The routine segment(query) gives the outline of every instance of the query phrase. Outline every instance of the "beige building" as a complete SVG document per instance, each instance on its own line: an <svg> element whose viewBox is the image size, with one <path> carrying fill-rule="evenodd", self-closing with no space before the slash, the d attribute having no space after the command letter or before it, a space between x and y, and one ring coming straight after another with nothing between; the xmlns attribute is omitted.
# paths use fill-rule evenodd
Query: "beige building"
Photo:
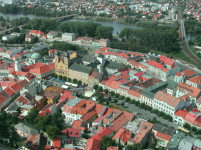
<svg viewBox="0 0 201 150"><path fill-rule="evenodd" d="M74 63L76 64L70 64L70 59L67 53L66 53L64 57L59 57L57 52L55 52L55 73L59 75L66 76L67 78L70 77L71 79L75 79L83 81L81 82L88 85L89 79L89 77L93 70L93 68L88 66L78 64Z"/></svg>

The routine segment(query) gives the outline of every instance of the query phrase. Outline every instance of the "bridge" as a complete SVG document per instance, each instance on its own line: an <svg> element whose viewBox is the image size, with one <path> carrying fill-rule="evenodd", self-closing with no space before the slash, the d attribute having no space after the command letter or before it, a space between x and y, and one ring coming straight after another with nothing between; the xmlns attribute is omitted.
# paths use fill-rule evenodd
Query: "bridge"
<svg viewBox="0 0 201 150"><path fill-rule="evenodd" d="M76 16L76 14L73 14L69 15L63 16L52 18L53 19L64 21L65 20L70 19Z"/></svg>
<svg viewBox="0 0 201 150"><path fill-rule="evenodd" d="M196 63L199 64L201 63L201 61L199 57L195 55L189 47L187 42L186 39L185 27L184 22L181 18L181 20L179 20L179 35L180 45L185 54L192 60Z"/></svg>

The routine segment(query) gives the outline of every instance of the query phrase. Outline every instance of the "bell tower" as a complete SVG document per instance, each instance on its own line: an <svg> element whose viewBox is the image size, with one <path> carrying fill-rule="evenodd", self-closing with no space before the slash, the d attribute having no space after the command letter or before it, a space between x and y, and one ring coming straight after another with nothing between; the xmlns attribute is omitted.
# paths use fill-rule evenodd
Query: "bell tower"
<svg viewBox="0 0 201 150"><path fill-rule="evenodd" d="M68 68L70 64L70 58L68 52L66 52L64 58L64 69L65 71L67 76L69 76L68 69Z"/></svg>

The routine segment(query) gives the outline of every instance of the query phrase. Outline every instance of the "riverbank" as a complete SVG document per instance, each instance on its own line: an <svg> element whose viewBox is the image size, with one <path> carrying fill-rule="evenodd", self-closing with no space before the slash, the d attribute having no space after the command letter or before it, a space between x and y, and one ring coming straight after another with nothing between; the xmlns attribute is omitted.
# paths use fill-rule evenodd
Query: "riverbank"
<svg viewBox="0 0 201 150"><path fill-rule="evenodd" d="M102 17L86 16L78 16L78 15L74 18L79 19L81 19L94 21L109 22L115 22L128 25L136 25L134 24L124 22L124 19L122 18L112 18ZM171 24L176 21L170 20L152 20L144 19L140 19L140 21L143 21L148 22L146 21L152 22L156 22L156 21L160 24L165 24L163 25L167 24ZM100 19L97 19L98 18Z"/></svg>

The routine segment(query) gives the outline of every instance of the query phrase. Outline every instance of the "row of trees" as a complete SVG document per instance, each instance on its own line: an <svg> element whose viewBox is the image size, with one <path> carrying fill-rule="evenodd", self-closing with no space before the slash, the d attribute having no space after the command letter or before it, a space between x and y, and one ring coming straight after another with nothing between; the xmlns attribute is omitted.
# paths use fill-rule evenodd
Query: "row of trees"
<svg viewBox="0 0 201 150"><path fill-rule="evenodd" d="M69 76L67 79L67 76L65 76L54 74L54 78L65 81L72 82L75 84L81 85L82 83L82 81L80 80L75 79L71 79Z"/></svg>
<svg viewBox="0 0 201 150"><path fill-rule="evenodd" d="M0 6L0 12L5 13L10 13L15 14L19 13L26 14L31 14L39 16L43 16L56 17L63 16L71 14L71 12L70 11L66 11L63 9L60 11L55 10L57 9L51 10L53 9L47 9L47 7L36 6L35 4L35 7L20 7L16 5L13 4L13 5Z"/></svg>
<svg viewBox="0 0 201 150"><path fill-rule="evenodd" d="M94 37L98 39L102 38L106 38L110 39L112 38L113 30L114 30L113 27L109 27L103 26L102 25L98 23L88 22L82 22L76 21L78 22L68 22L62 23L58 26L57 26L56 30L62 32L64 32L75 33L77 37L87 36L90 37Z"/></svg>
<svg viewBox="0 0 201 150"><path fill-rule="evenodd" d="M191 124L185 123L183 127L190 131L195 132L197 134L201 135L201 130L196 128L196 127L189 125Z"/></svg>
<svg viewBox="0 0 201 150"><path fill-rule="evenodd" d="M35 18L33 19L28 22L27 23L27 24L23 26L23 28L31 30L38 30L42 31L46 34L50 31L55 30L55 29L61 22L61 21L54 19L49 19L45 18L47 19L41 18Z"/></svg>
<svg viewBox="0 0 201 150"><path fill-rule="evenodd" d="M201 33L201 23L196 20L188 20L190 19L184 21L185 27L186 32L192 32Z"/></svg>

